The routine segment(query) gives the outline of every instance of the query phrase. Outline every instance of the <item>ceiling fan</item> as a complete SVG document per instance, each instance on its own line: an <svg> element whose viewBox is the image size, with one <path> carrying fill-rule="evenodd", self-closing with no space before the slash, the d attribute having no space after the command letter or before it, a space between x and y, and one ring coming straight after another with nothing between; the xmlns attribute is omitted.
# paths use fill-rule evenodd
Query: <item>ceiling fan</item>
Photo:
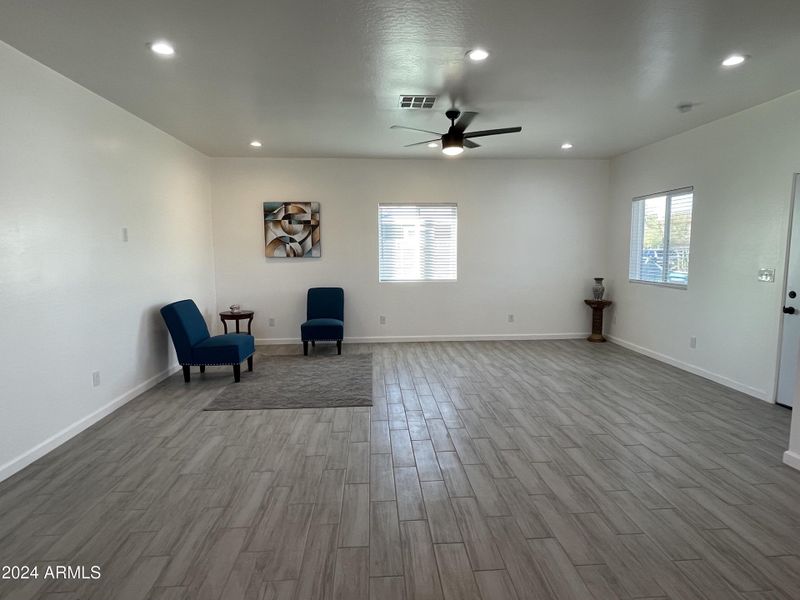
<svg viewBox="0 0 800 600"><path fill-rule="evenodd" d="M450 156L461 154L465 148L476 148L480 145L472 141L471 138L521 132L522 127L515 127L469 132L464 132L478 113L474 112L462 112L456 109L446 110L445 116L451 121L451 125L446 133L442 134L437 132L396 125L391 126L392 129L406 129L434 134L440 137L404 146L409 147L421 145L432 145L440 140L443 153Z"/></svg>

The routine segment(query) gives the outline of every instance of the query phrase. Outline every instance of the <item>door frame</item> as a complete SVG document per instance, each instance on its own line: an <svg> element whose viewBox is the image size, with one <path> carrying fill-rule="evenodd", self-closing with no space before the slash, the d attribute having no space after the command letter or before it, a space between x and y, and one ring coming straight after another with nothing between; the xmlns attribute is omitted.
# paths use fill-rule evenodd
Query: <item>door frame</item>
<svg viewBox="0 0 800 600"><path fill-rule="evenodd" d="M793 223L796 210L800 209L797 205L797 195L800 194L800 173L796 172L793 175L793 179L789 204L787 235L786 239L784 261L783 278L779 305L777 308L785 306L785 300L788 288L789 262L791 250ZM791 410L793 408L777 402L780 373L784 323L784 315L780 311L778 321L778 331L776 361L776 367L774 379L772 402L777 405ZM796 242L800 243L799 238Z"/></svg>

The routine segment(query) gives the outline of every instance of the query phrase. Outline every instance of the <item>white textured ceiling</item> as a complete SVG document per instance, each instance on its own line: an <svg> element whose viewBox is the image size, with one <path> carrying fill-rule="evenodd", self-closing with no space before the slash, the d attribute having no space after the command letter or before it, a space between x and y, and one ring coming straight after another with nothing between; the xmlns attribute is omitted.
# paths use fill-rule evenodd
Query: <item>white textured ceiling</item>
<svg viewBox="0 0 800 600"><path fill-rule="evenodd" d="M479 112L472 129L523 125L523 133L477 140L483 147L465 153L471 157L563 157L559 144L567 139L576 145L570 157L609 157L683 131L800 88L800 0L424 0L3 0L0 4L0 39L211 156L290 156L439 157L442 153L425 147L403 148L405 144L425 139L427 135L388 129L392 123L443 131L447 124L443 114L450 104ZM432 92L441 96L432 112L397 109L399 94ZM158 37L173 41L178 54L171 60L157 59L145 45ZM720 60L735 50L753 57L738 69L721 69ZM483 64L468 64L463 54L473 46L483 46L493 53ZM683 115L674 106L689 101L700 105ZM264 147L256 152L247 143L257 137Z"/></svg>

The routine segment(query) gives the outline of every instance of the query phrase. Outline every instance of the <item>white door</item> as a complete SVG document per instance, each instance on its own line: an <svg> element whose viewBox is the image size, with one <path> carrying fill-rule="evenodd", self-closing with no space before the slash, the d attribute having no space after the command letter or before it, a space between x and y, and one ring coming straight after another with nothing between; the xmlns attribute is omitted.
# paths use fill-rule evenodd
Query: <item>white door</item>
<svg viewBox="0 0 800 600"><path fill-rule="evenodd" d="M792 215L792 222L787 270L786 287L784 291L783 306L783 321L777 399L778 403L789 407L793 405L798 379L798 372L800 368L800 198L800 175L795 175L795 194Z"/></svg>

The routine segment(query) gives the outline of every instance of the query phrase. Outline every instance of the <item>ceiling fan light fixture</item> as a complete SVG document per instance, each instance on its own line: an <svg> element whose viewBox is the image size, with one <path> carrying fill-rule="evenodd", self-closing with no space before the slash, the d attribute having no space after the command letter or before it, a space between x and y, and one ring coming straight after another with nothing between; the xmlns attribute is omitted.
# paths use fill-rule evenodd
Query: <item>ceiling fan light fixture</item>
<svg viewBox="0 0 800 600"><path fill-rule="evenodd" d="M486 60L489 56L489 52L482 48L475 48L467 52L467 57L474 62L480 62Z"/></svg>
<svg viewBox="0 0 800 600"><path fill-rule="evenodd" d="M257 140L254 140L250 142L250 146L254 148L261 148L262 146L262 142Z"/></svg>
<svg viewBox="0 0 800 600"><path fill-rule="evenodd" d="M471 130L466 131L478 113L470 111L463 112L453 107L445 112L446 118L450 121L450 125L446 133L439 133L434 131L392 124L391 129L403 129L433 134L440 137L431 138L418 142L404 145L404 147L413 147L426 146L430 148L441 147L443 153L448 156L456 156L464 152L464 148L471 149L480 148L480 144L475 142L472 138L477 138L522 132L522 126L491 129L475 131Z"/></svg>
<svg viewBox="0 0 800 600"><path fill-rule="evenodd" d="M464 151L464 140L462 135L455 135L451 132L447 133L441 138L442 152L448 156L456 156L460 154Z"/></svg>
<svg viewBox="0 0 800 600"><path fill-rule="evenodd" d="M561 149L564 150L569 150L573 148L573 144L568 142L566 142L561 145Z"/></svg>

